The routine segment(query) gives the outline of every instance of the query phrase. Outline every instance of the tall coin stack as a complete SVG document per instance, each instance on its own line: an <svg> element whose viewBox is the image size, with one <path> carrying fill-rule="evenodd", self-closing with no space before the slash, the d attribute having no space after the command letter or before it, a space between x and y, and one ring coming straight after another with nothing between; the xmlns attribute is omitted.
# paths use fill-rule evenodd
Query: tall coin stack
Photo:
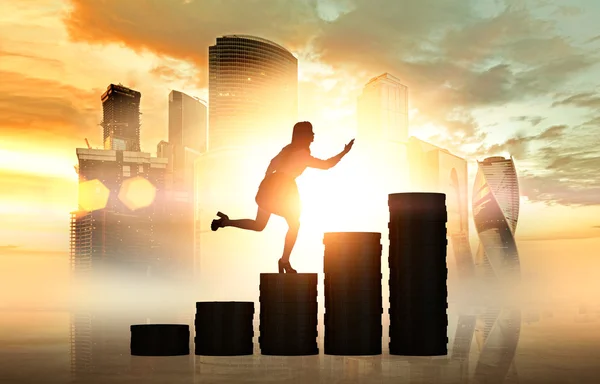
<svg viewBox="0 0 600 384"><path fill-rule="evenodd" d="M382 250L380 233L358 232L340 232L336 233L325 233L324 238L325 252L324 256L325 324L325 332L324 353L331 355L377 355L382 353L382 289L381 258Z"/></svg>
<svg viewBox="0 0 600 384"><path fill-rule="evenodd" d="M437 193L400 193L389 195L390 220L389 225L390 308L389 351L393 355L432 356L447 354L447 298L446 231L447 213L445 203L445 194Z"/></svg>
<svg viewBox="0 0 600 384"><path fill-rule="evenodd" d="M230 356L253 355L253 330L254 302L196 302L195 335L195 354L207 356Z"/></svg>
<svg viewBox="0 0 600 384"><path fill-rule="evenodd" d="M317 299L317 273L262 273L260 277L260 330L259 343L262 355L292 356L307 355L314 355L319 353L317 338L318 310Z"/></svg>

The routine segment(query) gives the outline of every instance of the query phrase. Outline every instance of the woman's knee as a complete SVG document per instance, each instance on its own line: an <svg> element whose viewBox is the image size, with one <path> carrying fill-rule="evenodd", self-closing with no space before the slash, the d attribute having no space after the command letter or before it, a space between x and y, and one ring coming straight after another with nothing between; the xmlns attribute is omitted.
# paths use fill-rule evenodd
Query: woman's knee
<svg viewBox="0 0 600 384"><path fill-rule="evenodd" d="M296 230L298 230L300 226L300 222L299 218L297 218L293 217L295 218L290 218L286 219L289 229Z"/></svg>
<svg viewBox="0 0 600 384"><path fill-rule="evenodd" d="M256 221L255 224L255 230L259 232L263 231L266 227L268 221L266 220L262 220L260 221Z"/></svg>

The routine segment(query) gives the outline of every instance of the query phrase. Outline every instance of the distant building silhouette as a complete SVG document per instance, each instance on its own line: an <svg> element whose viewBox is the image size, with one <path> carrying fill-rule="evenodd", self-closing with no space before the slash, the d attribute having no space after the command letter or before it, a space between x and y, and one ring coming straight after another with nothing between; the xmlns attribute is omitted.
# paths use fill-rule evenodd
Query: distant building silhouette
<svg viewBox="0 0 600 384"><path fill-rule="evenodd" d="M480 241L476 257L476 264L477 268L485 278L501 281L520 277L520 262L515 238L515 234L519 213L519 193L518 180L514 163L512 158L506 159L502 157L490 157L478 163L478 170L473 189L472 199L474 220Z"/></svg>
<svg viewBox="0 0 600 384"><path fill-rule="evenodd" d="M110 192L106 206L99 209L90 210L80 205L79 210L71 213L71 264L76 277L88 277L92 274L107 272L115 272L146 276L161 273L171 252L162 253L161 224L164 213L164 180L167 161L163 159L151 158L149 153L77 148L77 156L79 160L79 183L98 179ZM156 197L150 206L132 210L118 197L124 181L134 177L140 177L149 181L156 189Z"/></svg>
<svg viewBox="0 0 600 384"><path fill-rule="evenodd" d="M388 215L387 194L407 191L408 185L408 179L406 169L406 161L408 122L408 89L401 81L387 72L371 79L364 87L361 94L357 99L357 121L356 152L355 157L359 158L367 174L356 176L361 179L363 183L372 186L378 197L372 196L369 200L381 206L383 215ZM375 207L363 207L370 211L380 211Z"/></svg>
<svg viewBox="0 0 600 384"><path fill-rule="evenodd" d="M408 142L408 153L410 177L413 190L417 191L438 192L446 194L446 203L448 214L447 232L457 265L459 277L463 279L474 277L474 263L469 241L468 194L468 181L467 160L452 154L447 150L410 136Z"/></svg>
<svg viewBox="0 0 600 384"><path fill-rule="evenodd" d="M194 205L195 197L194 192L195 182L194 163L201 154L207 151L208 130L207 123L207 107L205 102L201 100L178 91L171 91L169 95L169 122L168 133L169 141L160 141L157 146L157 157L167 159L168 163L165 179L165 213L163 217L164 223L164 245L177 258L173 260L177 269L177 279L190 279L194 276L195 268L195 234Z"/></svg>
<svg viewBox="0 0 600 384"><path fill-rule="evenodd" d="M107 88L106 92L101 96L103 112L103 119L101 124L103 128L103 141L105 149L134 151L135 152L140 151L140 109L141 93L120 85L110 84Z"/></svg>
<svg viewBox="0 0 600 384"><path fill-rule="evenodd" d="M358 98L357 112L358 124L358 141L365 140L383 140L397 142L405 142L408 138L408 90L407 86L402 84L400 80L387 72L371 79L364 87L362 93Z"/></svg>
<svg viewBox="0 0 600 384"><path fill-rule="evenodd" d="M168 119L169 123L168 132L168 142L172 147L172 160L174 176L174 188L179 189L186 189L193 188L193 172L189 172L193 167L193 162L190 162L189 156L186 152L185 148L189 148L195 152L202 153L207 152L208 138L208 110L206 102L178 91L174 90L169 93L169 100ZM186 156L188 161L186 165Z"/></svg>
<svg viewBox="0 0 600 384"><path fill-rule="evenodd" d="M213 150L229 146L245 146L257 143L285 141L290 140L290 129L297 120L298 110L298 60L285 48L271 41L259 37L243 35L229 35L216 38L216 44L209 47L209 149Z"/></svg>

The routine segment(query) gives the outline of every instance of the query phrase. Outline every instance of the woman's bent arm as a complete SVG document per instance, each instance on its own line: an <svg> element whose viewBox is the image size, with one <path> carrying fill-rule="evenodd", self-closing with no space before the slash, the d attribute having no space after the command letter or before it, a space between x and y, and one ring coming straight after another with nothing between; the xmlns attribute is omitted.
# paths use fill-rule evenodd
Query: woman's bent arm
<svg viewBox="0 0 600 384"><path fill-rule="evenodd" d="M348 153L344 150L337 155L326 160L320 159L310 156L308 162L307 166L311 168L326 170L331 168L338 164L341 159Z"/></svg>

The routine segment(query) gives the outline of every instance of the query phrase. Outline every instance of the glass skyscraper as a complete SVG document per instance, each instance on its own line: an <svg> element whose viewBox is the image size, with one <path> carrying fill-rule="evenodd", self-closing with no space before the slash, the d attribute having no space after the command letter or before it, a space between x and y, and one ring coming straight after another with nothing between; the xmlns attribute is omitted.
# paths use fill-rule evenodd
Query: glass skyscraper
<svg viewBox="0 0 600 384"><path fill-rule="evenodd" d="M520 277L520 264L515 235L519 213L519 192L518 181L515 166L512 158L506 159L502 157L490 157L478 163L478 170L473 188L472 205L475 226L479 236L480 242L476 258L476 266L486 278L502 280Z"/></svg>
<svg viewBox="0 0 600 384"><path fill-rule="evenodd" d="M405 142L408 138L408 90L407 86L402 84L400 80L387 72L381 75L373 78L364 86L362 94L358 98L357 112L358 122L358 138L361 140L382 140L396 142Z"/></svg>
<svg viewBox="0 0 600 384"><path fill-rule="evenodd" d="M290 141L292 128L297 119L298 111L298 65L297 60L290 51L275 43L262 38L244 35L229 35L217 38L216 45L209 47L209 146L211 150L234 146L243 146L269 142Z"/></svg>
<svg viewBox="0 0 600 384"><path fill-rule="evenodd" d="M468 176L466 160L450 153L449 151L418 139L411 136L408 141L408 155L411 185L414 191L446 193L446 203L448 215L447 231L456 261L459 277L463 279L468 279L474 276L474 266L471 248L469 242L468 211Z"/></svg>

